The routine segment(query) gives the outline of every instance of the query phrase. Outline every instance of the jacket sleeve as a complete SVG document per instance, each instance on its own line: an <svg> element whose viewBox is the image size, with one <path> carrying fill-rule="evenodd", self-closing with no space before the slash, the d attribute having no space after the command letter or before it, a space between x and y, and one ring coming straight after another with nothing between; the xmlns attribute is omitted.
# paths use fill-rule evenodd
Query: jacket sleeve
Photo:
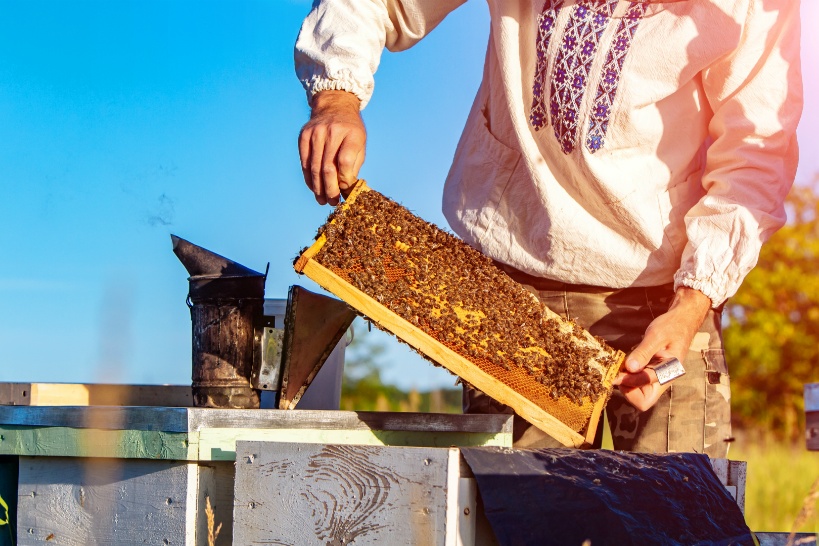
<svg viewBox="0 0 819 546"><path fill-rule="evenodd" d="M308 93L308 102L316 92L327 90L345 90L358 95L362 110L372 95L374 84L373 76L377 69L382 51L386 47L393 52L408 49L432 30L443 18L467 0L318 0L303 24L295 46L296 73Z"/></svg>
<svg viewBox="0 0 819 546"><path fill-rule="evenodd" d="M736 292L747 273L756 265L762 244L786 221L784 200L794 180L798 158L795 131L802 107L802 90L799 53L799 0L749 0L738 47L730 54L710 65L702 74L703 87L713 113L709 128L711 140L702 181L706 194L685 216L688 242L683 254L680 268L675 276L675 287L688 286L699 290L710 298L715 308Z"/></svg>

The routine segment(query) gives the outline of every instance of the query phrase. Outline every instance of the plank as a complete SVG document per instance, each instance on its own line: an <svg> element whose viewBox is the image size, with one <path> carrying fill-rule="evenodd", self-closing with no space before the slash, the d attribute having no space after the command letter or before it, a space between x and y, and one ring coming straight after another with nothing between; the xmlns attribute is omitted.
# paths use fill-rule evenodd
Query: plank
<svg viewBox="0 0 819 546"><path fill-rule="evenodd" d="M512 440L511 435L490 433L486 434L449 432L443 433L416 431L386 431L340 430L331 431L294 429L211 429L198 432L198 440L196 460L205 461L233 461L236 457L236 443L242 441L293 442L308 444L326 444L386 446L441 447L460 446L486 446L511 447Z"/></svg>
<svg viewBox="0 0 819 546"><path fill-rule="evenodd" d="M241 442L237 448L234 525L234 544L269 544L314 545L339 544L444 545L446 540L446 516L450 449L284 444Z"/></svg>
<svg viewBox="0 0 819 546"><path fill-rule="evenodd" d="M254 410L216 410L183 408L27 407L0 407L0 455L136 458L197 461L232 461L235 457L235 446L237 440L259 440L288 442L425 446L447 447L452 445L471 446L481 445L512 446L511 415L385 414L369 412Z"/></svg>
<svg viewBox="0 0 819 546"><path fill-rule="evenodd" d="M189 430L200 430L208 428L251 428L279 428L337 430L379 430L402 431L494 433L512 434L512 418L508 415L471 415L392 412L363 412L328 410L211 410L197 409L188 409L189 421Z"/></svg>
<svg viewBox="0 0 819 546"><path fill-rule="evenodd" d="M158 431L80 429L66 427L33 427L9 425L0 425L0 455L87 457L101 457L174 460L196 460L196 446L189 446L189 433L169 433Z"/></svg>
<svg viewBox="0 0 819 546"><path fill-rule="evenodd" d="M819 383L809 383L804 385L804 390L803 394L804 398L804 407L806 412L819 411Z"/></svg>
<svg viewBox="0 0 819 546"><path fill-rule="evenodd" d="M817 543L817 535L814 533L796 533L793 538L793 542L789 540L789 533L781 532L756 532L755 535L759 542L759 546L815 546Z"/></svg>
<svg viewBox="0 0 819 546"><path fill-rule="evenodd" d="M125 461L110 459L32 458L23 456L20 461L19 502L19 526L18 545L61 544L70 546L156 544L193 546L195 537L185 522L189 518L188 493L191 471L195 471L196 464L149 460Z"/></svg>
<svg viewBox="0 0 819 546"><path fill-rule="evenodd" d="M328 411L228 410L198 408L18 407L0 407L0 424L0 430L6 431L6 439L0 439L0 454L18 455L126 457L189 460L233 460L235 441L240 438L261 440L432 446L467 445L511 445L511 418L506 415L462 415Z"/></svg>
<svg viewBox="0 0 819 546"><path fill-rule="evenodd" d="M490 446L511 447L512 435L501 433L477 433L359 430L263 429L208 429L186 433L172 433L131 430L122 431L60 427L18 427L0 424L0 433L4 438L0 443L0 455L130 458L200 461L234 461L236 442L242 440L259 440L279 442L288 442L447 447L455 445L466 446Z"/></svg>
<svg viewBox="0 0 819 546"><path fill-rule="evenodd" d="M711 464L714 471L720 481L731 493L743 514L745 513L745 487L747 471L747 463L743 461L739 461L726 459L710 459Z"/></svg>
<svg viewBox="0 0 819 546"><path fill-rule="evenodd" d="M804 385L804 406L806 421L806 446L809 451L819 451L819 383L809 383Z"/></svg>
<svg viewBox="0 0 819 546"><path fill-rule="evenodd" d="M452 432L501 433L512 434L512 417L508 415L470 415L392 412L364 412L317 410L232 410L201 408L126 407L34 407L0 406L0 425L46 426L109 429L113 430L128 429L170 432L189 432L212 428L274 428L340 430L374 430Z"/></svg>
<svg viewBox="0 0 819 546"><path fill-rule="evenodd" d="M304 266L303 273L318 284L343 300L373 321L381 328L389 331L469 383L498 401L513 408L519 415L545 432L566 446L579 447L590 444L586 437L579 434L519 393L510 388L479 368L469 360L440 343L429 335L397 315L313 260L309 260Z"/></svg>
<svg viewBox="0 0 819 546"><path fill-rule="evenodd" d="M49 406L99 406L103 405L120 406L148 406L187 407L192 405L191 387L175 385L144 385L96 384L35 383L0 383L0 405Z"/></svg>
<svg viewBox="0 0 819 546"><path fill-rule="evenodd" d="M458 477L457 502L457 508L456 512L458 531L454 539L456 546L472 546L476 544L477 522L477 484L474 477L468 478Z"/></svg>
<svg viewBox="0 0 819 546"><path fill-rule="evenodd" d="M135 430L171 432L186 432L190 431L188 408L169 408L159 407L151 408L95 406L85 407L58 407L49 406L41 407L9 406L0 406L0 424L20 426L43 426L120 430L126 429Z"/></svg>
<svg viewBox="0 0 819 546"><path fill-rule="evenodd" d="M210 546L206 539L208 535L208 522L206 508L208 499L214 515L213 531L221 524L220 529L213 546L228 546L232 545L235 465L231 462L212 462L198 465L198 482L195 501L197 506L195 524L195 531L198 544Z"/></svg>
<svg viewBox="0 0 819 546"><path fill-rule="evenodd" d="M819 411L806 411L806 448L810 451L819 451Z"/></svg>

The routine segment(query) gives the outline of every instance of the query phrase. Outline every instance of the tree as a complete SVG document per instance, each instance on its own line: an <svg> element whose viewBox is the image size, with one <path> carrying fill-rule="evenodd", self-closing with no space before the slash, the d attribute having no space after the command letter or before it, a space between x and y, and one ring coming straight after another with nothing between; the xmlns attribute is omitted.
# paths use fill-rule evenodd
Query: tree
<svg viewBox="0 0 819 546"><path fill-rule="evenodd" d="M731 370L733 405L735 423L739 428L758 429L773 432L778 437L794 440L803 435L803 384L819 380L815 367L819 360L819 199L815 190L819 184L819 174L811 184L795 186L787 198L789 221L763 248L757 265L746 278L740 290L726 305L726 327L724 333L727 359Z"/></svg>
<svg viewBox="0 0 819 546"><path fill-rule="evenodd" d="M384 384L381 375L381 367L387 352L387 346L373 336L367 336L368 328L362 319L356 319L354 326L355 335L353 341L347 349L345 357L345 365L341 399L341 409L346 410L371 411L396 411L460 413L461 395L460 389L449 389L420 393L414 390L408 393L394 385Z"/></svg>

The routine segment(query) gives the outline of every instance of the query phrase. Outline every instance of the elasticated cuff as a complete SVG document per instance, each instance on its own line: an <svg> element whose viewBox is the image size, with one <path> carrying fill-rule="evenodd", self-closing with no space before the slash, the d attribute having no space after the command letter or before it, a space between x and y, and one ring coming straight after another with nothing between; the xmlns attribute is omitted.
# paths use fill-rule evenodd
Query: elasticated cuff
<svg viewBox="0 0 819 546"><path fill-rule="evenodd" d="M676 273L674 277L674 289L675 291L682 286L693 288L701 292L711 300L711 307L715 309L722 305L727 298L726 293L721 291L716 287L720 285L712 279L704 279L698 278L690 272L681 270Z"/></svg>
<svg viewBox="0 0 819 546"><path fill-rule="evenodd" d="M355 82L353 79L343 78L331 78L324 76L316 75L307 80L301 80L307 92L308 102L312 107L312 97L319 92L329 90L347 91L357 96L361 102L360 110L363 110L371 97L372 93L372 89L368 89Z"/></svg>

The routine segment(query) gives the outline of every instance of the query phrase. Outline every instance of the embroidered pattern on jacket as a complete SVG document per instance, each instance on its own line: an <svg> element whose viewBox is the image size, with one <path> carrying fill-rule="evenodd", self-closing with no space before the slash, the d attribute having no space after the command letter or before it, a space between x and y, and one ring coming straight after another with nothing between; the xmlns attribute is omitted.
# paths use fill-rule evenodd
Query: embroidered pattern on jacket
<svg viewBox="0 0 819 546"><path fill-rule="evenodd" d="M571 13L556 56L549 85L548 118L546 111L546 93L548 60L547 53L557 15L563 4L563 0L546 0L541 14L538 18L537 62L533 87L533 101L529 120L536 132L551 122L554 134L565 154L569 154L574 150L580 127L578 118L587 89L592 65L597 54L602 36L609 24L619 0L589 0L578 3ZM645 12L645 5L640 2L631 2L626 14L620 22L612 44L607 54L602 77L596 93L589 123L589 134L586 140L586 147L593 153L602 148L619 82L624 61L639 23Z"/></svg>
<svg viewBox="0 0 819 546"><path fill-rule="evenodd" d="M554 25L558 10L562 7L563 0L546 0L541 13L538 17L538 35L536 48L537 62L533 88L533 99L530 116L530 122L534 129L538 130L548 123L544 95L547 83L547 51L554 29Z"/></svg>
<svg viewBox="0 0 819 546"><path fill-rule="evenodd" d="M596 55L600 39L610 20L610 16L619 0L594 0L590 6L600 9L596 11L582 4L578 4L573 11L564 34L562 46L557 56L552 76L549 107L554 134L560 144L562 151L567 154L573 151L578 129L578 115L584 98L591 65Z"/></svg>
<svg viewBox="0 0 819 546"><path fill-rule="evenodd" d="M632 2L625 15L620 22L611 47L608 52L598 87L594 105L590 114L589 130L586 142L587 149L593 154L603 146L611 113L611 109L615 99L624 61L630 47L638 26L645 12L645 4L640 2Z"/></svg>

